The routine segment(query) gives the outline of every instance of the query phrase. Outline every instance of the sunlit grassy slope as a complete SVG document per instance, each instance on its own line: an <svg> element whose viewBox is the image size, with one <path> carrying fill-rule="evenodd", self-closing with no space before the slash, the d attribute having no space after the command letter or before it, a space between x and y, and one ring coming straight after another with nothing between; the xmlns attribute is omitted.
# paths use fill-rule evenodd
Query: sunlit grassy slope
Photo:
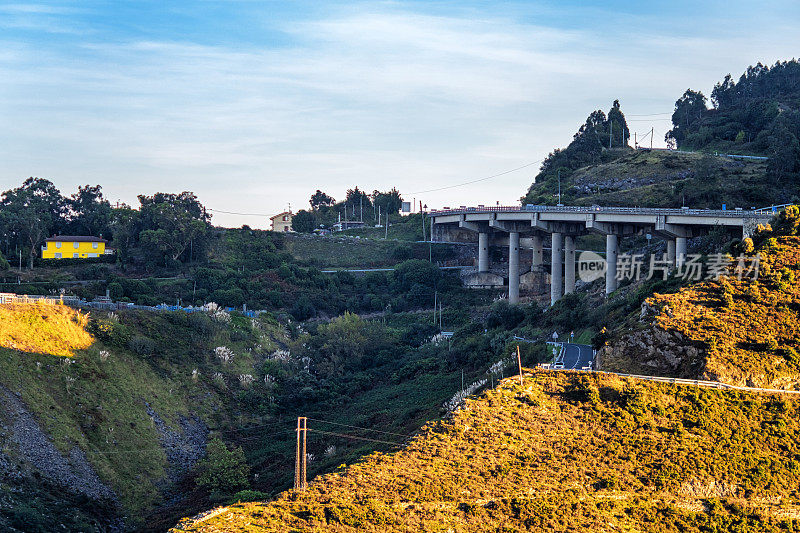
<svg viewBox="0 0 800 533"><path fill-rule="evenodd" d="M734 265L729 274L717 280L695 283L672 294L656 294L647 300L654 316L646 321L668 335L669 341L663 342L664 336L655 335L647 338L662 338L662 344L646 346L647 341L638 330L626 331L619 337L610 341L605 352L610 355L603 360L603 369L637 373L664 373L664 368L647 366L646 359L653 357L653 353L680 352L681 347L693 347L697 354L696 361L683 361L678 371L683 377L697 377L741 385L771 388L800 389L800 288L797 283L800 266L800 237L798 231L800 212L797 207L792 207L775 221L775 228L767 227L756 233L753 240L747 240L739 247L749 257L744 263L745 267L752 266L756 253L760 259L757 279L753 281L754 272L743 272L740 280Z"/></svg>
<svg viewBox="0 0 800 533"><path fill-rule="evenodd" d="M657 295L650 300L661 310L656 319L658 326L665 330L678 332L689 341L698 343L704 347L705 358L704 377L744 385L793 388L800 384L800 321L797 314L800 309L800 290L795 281L795 275L800 265L800 236L783 236L765 243L761 250L761 277L755 282L733 278L699 284L672 295Z"/></svg>
<svg viewBox="0 0 800 533"><path fill-rule="evenodd" d="M66 306L40 303L38 304L16 304L0 306L0 347L10 348L24 352L48 354L59 356L71 356L78 350L89 347L93 341L92 336L85 329L88 323L88 316Z"/></svg>
<svg viewBox="0 0 800 533"><path fill-rule="evenodd" d="M611 375L538 372L528 376L522 388L513 377L468 404L450 420L431 424L402 451L392 454L374 454L340 472L315 478L303 494L283 493L273 502L236 504L197 522L186 520L172 531L206 532L255 531L792 531L800 526L797 477L800 472L800 400L628 380Z"/></svg>

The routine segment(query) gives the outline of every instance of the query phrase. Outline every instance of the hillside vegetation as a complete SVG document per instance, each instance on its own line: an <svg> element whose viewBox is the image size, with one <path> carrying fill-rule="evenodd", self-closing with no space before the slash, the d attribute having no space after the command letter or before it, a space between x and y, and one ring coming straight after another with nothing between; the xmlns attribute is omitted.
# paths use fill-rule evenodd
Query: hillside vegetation
<svg viewBox="0 0 800 533"><path fill-rule="evenodd" d="M283 492L274 502L233 505L197 522L186 520L172 532L295 531L643 531L791 531L800 525L796 478L800 472L799 399L657 384L597 374L535 372L527 377L522 388L514 377L465 405L452 419L428 425L404 450L391 454L374 454L340 472L318 477L304 493Z"/></svg>
<svg viewBox="0 0 800 533"><path fill-rule="evenodd" d="M800 294L796 280L800 266L800 237L798 233L800 210L795 205L780 213L774 228L770 226L763 228L751 239L746 239L736 248L752 257L758 254L760 268L757 281L748 276L738 277L735 263L728 276L693 284L671 294L656 294L647 300L639 330L608 342L601 355L603 369L641 373L654 373L717 380L732 384L774 388L800 388L800 332L799 328Z"/></svg>
<svg viewBox="0 0 800 533"><path fill-rule="evenodd" d="M88 316L66 306L42 304L14 304L0 306L0 347L14 349L24 352L46 354L71 357L77 350L87 348L94 342L91 336L86 330Z"/></svg>

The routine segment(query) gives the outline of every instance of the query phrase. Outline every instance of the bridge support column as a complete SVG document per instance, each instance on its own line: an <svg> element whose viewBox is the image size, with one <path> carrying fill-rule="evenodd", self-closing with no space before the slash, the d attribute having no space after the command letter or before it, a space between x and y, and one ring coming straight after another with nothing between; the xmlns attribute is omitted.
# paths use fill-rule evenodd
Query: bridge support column
<svg viewBox="0 0 800 533"><path fill-rule="evenodd" d="M676 244L674 240L670 239L667 242L667 258L671 265L675 268L676 256Z"/></svg>
<svg viewBox="0 0 800 533"><path fill-rule="evenodd" d="M575 288L575 246L574 237L570 236L565 236L564 239L564 293L567 294L574 292Z"/></svg>
<svg viewBox="0 0 800 533"><path fill-rule="evenodd" d="M687 237L675 237L676 261L676 267L681 268L685 262L687 250Z"/></svg>
<svg viewBox="0 0 800 533"><path fill-rule="evenodd" d="M535 234L532 238L533 247L532 258L532 271L537 271L542 269L543 263L543 241L541 235Z"/></svg>
<svg viewBox="0 0 800 533"><path fill-rule="evenodd" d="M520 283L519 260L519 232L509 232L509 294L508 292L509 303L514 304L519 303L519 287Z"/></svg>
<svg viewBox="0 0 800 533"><path fill-rule="evenodd" d="M618 241L618 236L614 234L610 234L606 236L606 290L606 294L609 294L613 292L617 289L618 283L616 276L617 270L617 258L619 246Z"/></svg>
<svg viewBox="0 0 800 533"><path fill-rule="evenodd" d="M489 236L488 232L478 232L478 272L489 272Z"/></svg>
<svg viewBox="0 0 800 533"><path fill-rule="evenodd" d="M553 305L562 297L562 270L563 238L562 233L554 232L551 236L552 240L551 249L551 305Z"/></svg>

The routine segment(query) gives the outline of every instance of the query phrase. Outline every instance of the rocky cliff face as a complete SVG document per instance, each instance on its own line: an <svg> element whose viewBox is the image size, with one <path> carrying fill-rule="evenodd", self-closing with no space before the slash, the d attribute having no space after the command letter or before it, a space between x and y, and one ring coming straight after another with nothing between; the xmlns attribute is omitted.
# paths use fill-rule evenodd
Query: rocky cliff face
<svg viewBox="0 0 800 533"><path fill-rule="evenodd" d="M678 332L665 331L654 323L655 310L649 303L644 302L640 316L640 328L615 339L598 351L599 370L636 374L665 376L697 379L702 372L706 356L702 348Z"/></svg>

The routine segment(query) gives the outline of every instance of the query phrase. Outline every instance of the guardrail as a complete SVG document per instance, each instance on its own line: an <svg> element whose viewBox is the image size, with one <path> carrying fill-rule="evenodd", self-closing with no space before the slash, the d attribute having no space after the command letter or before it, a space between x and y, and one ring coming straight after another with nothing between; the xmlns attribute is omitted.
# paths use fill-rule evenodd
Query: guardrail
<svg viewBox="0 0 800 533"><path fill-rule="evenodd" d="M80 300L76 297L72 296L55 297L38 295L20 295L12 293L0 293L0 304L27 304L36 303L59 304L71 305L76 303Z"/></svg>
<svg viewBox="0 0 800 533"><path fill-rule="evenodd" d="M674 215L683 215L706 216L735 218L739 217L748 218L765 218L765 214L760 210L747 210L741 209L721 210L679 208L661 208L578 206L551 206L527 204L519 207L490 207L486 208L472 207L431 211L429 216L433 217L453 214L486 213L496 212L571 213L595 214L599 213L618 214Z"/></svg>
<svg viewBox="0 0 800 533"><path fill-rule="evenodd" d="M590 371L622 377L630 378L681 385L697 386L701 387L718 389L735 390L746 392L776 393L785 394L800 394L800 391L795 390L777 389L738 386L720 382L703 380L696 380L681 378L629 374L604 371ZM542 368L545 370L563 370L548 368Z"/></svg>
<svg viewBox="0 0 800 533"><path fill-rule="evenodd" d="M44 303L54 305L68 305L72 307L104 310L111 311L134 310L157 311L179 311L187 313L202 312L208 312L207 307L184 306L161 304L154 306L139 305L127 302L116 302L108 300L101 300L87 301L74 296L57 297L36 295L19 295L11 293L0 293L0 305L7 304L21 304ZM253 318L267 311L261 310L238 310L232 307L219 307L227 312L235 311L245 316Z"/></svg>

